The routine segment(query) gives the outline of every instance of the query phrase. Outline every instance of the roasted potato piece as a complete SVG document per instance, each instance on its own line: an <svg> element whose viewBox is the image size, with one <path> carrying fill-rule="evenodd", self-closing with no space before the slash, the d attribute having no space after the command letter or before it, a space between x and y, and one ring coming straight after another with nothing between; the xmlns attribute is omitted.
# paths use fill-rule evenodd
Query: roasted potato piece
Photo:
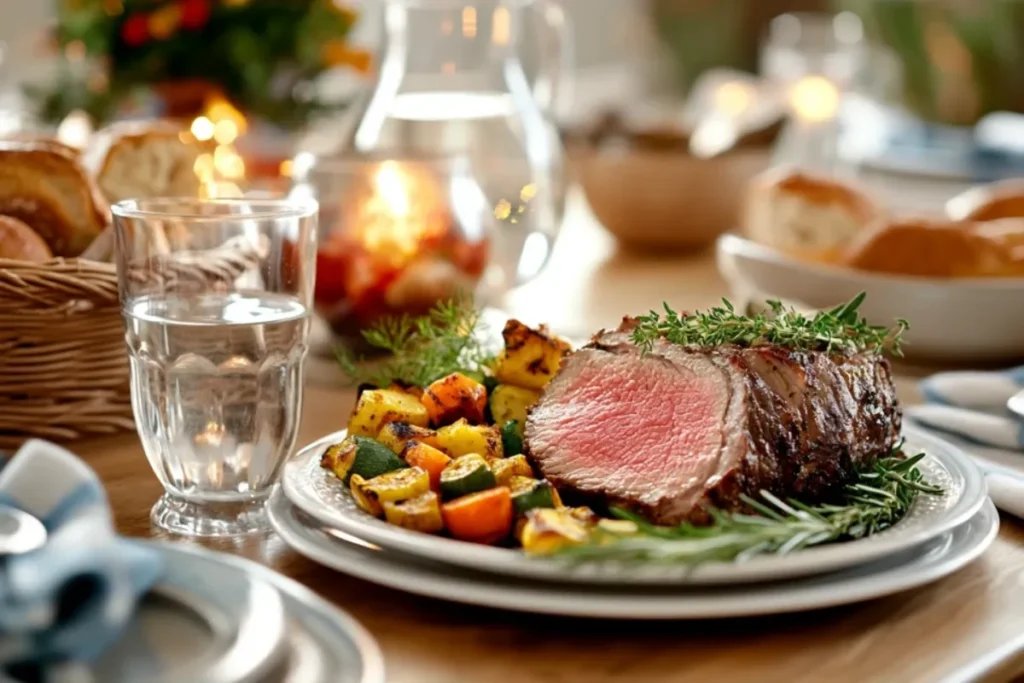
<svg viewBox="0 0 1024 683"><path fill-rule="evenodd" d="M428 427L429 417L426 409L416 397L407 393L388 389L382 390L366 390L360 395L348 425L349 435L376 437L385 425L392 422L402 422L421 427Z"/></svg>
<svg viewBox="0 0 1024 683"><path fill-rule="evenodd" d="M466 420L459 420L453 424L437 430L437 436L438 448L454 458L469 454L475 453L487 458L501 458L503 454L501 433L499 427L484 425L470 425Z"/></svg>
<svg viewBox="0 0 1024 683"><path fill-rule="evenodd" d="M434 382L424 391L421 401L426 408L432 424L438 426L449 424L463 418L471 424L479 424L484 422L484 415L487 405L487 391L484 385L460 373L456 372Z"/></svg>
<svg viewBox="0 0 1024 683"><path fill-rule="evenodd" d="M534 473L525 456L520 454L511 457L491 460L490 465L497 481L498 485L509 485L514 477L533 477Z"/></svg>
<svg viewBox="0 0 1024 683"><path fill-rule="evenodd" d="M590 538L590 526L572 515L568 509L536 508L526 512L526 522L521 531L521 540L524 550L530 554L541 555L549 554L569 546L585 544Z"/></svg>
<svg viewBox="0 0 1024 683"><path fill-rule="evenodd" d="M500 383L530 389L541 390L558 371L562 358L571 350L568 343L548 333L545 327L534 330L514 319L508 321L503 330L505 347L499 357L495 374Z"/></svg>
<svg viewBox="0 0 1024 683"><path fill-rule="evenodd" d="M438 448L437 433L433 430L417 426L404 422L390 422L383 427L375 439L399 455L410 441L414 441Z"/></svg>
<svg viewBox="0 0 1024 683"><path fill-rule="evenodd" d="M427 533L436 533L441 531L444 527L438 495L432 491L402 502L386 502L382 504L386 520L390 523L401 527Z"/></svg>
<svg viewBox="0 0 1024 683"><path fill-rule="evenodd" d="M503 425L511 421L516 421L520 436L525 426L528 409L540 398L540 391L504 384L499 384L492 392L489 400L492 415L496 424Z"/></svg>

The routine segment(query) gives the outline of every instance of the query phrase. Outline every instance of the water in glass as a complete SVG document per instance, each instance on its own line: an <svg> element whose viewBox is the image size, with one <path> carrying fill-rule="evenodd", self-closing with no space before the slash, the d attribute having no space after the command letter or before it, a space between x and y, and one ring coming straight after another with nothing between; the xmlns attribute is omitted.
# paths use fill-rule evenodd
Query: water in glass
<svg viewBox="0 0 1024 683"><path fill-rule="evenodd" d="M131 303L126 312L127 343L131 359L132 401L139 432L151 465L168 492L187 502L242 502L266 495L294 444L301 407L301 379L309 322L308 310L294 297L264 292L237 292L194 297L146 297Z"/></svg>

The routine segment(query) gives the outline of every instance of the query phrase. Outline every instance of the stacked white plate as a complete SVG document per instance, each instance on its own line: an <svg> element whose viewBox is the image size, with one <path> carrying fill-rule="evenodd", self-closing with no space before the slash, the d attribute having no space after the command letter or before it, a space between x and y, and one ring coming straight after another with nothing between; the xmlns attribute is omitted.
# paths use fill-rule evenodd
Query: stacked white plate
<svg viewBox="0 0 1024 683"><path fill-rule="evenodd" d="M966 455L949 444L910 428L905 431L907 452L927 452L919 467L929 481L944 488L941 496L920 495L905 518L891 528L864 539L806 549L783 556L760 556L741 563L706 563L695 567L654 563L567 563L564 559L528 557L518 550L477 545L398 528L358 510L345 488L318 464L324 449L344 438L344 432L333 433L303 449L286 467L282 483L270 501L271 521L281 537L299 553L344 573L401 590L442 599L521 611L588 617L660 619L729 617L786 612L825 607L865 600L923 585L955 572L981 555L998 534L999 518L987 495L983 477Z"/></svg>
<svg viewBox="0 0 1024 683"><path fill-rule="evenodd" d="M153 542L148 544L162 555L165 577L141 600L121 638L96 661L89 664L82 680L94 680L106 683L177 683L184 681L199 683L385 683L383 658L375 641L354 619L298 583L259 564L227 554L210 551L197 546Z"/></svg>

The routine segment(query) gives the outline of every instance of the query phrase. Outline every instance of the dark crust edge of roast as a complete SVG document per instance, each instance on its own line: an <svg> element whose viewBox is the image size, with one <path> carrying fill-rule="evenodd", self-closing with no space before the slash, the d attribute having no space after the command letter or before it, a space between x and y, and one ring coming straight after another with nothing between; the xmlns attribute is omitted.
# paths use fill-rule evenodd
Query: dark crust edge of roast
<svg viewBox="0 0 1024 683"><path fill-rule="evenodd" d="M879 447L866 450L855 463L850 442L812 443L806 451L792 452L795 438L802 433L798 425L778 425L781 429L771 441L773 447L771 454L758 453L754 460L755 471L748 471L749 459L743 458L740 467L732 468L714 484L706 488L702 499L682 521L700 525L711 522L709 508L727 511L752 511L739 497L744 493L754 498L762 488L782 498L794 497L808 503L828 502L836 499L844 487L853 480L859 468L869 466L899 442L902 414L892 381L891 365L885 357L827 356L822 352L798 353L779 348L767 349L783 358L798 358L822 355L838 369L850 362L868 362L873 369L878 397L888 406L887 425L878 425L886 434L881 434ZM580 490L564 478L546 475L568 504L589 506L602 513L614 506L629 510L655 523L662 522L662 504L646 504L623 497L606 488ZM634 353L636 348L622 330L631 324L631 319L625 318L618 331L597 333L585 348L614 353ZM532 451L528 434L524 441L524 453L533 467L543 474L541 463ZM763 460L774 456L773 481L762 481ZM725 357L752 351L748 348L720 347ZM802 468L812 463L811 476L800 478L792 473L794 467ZM751 437L749 419L742 436L750 441ZM748 385L757 380L747 376L748 394L754 390ZM746 409L754 398L748 395ZM719 349L701 350L715 354Z"/></svg>

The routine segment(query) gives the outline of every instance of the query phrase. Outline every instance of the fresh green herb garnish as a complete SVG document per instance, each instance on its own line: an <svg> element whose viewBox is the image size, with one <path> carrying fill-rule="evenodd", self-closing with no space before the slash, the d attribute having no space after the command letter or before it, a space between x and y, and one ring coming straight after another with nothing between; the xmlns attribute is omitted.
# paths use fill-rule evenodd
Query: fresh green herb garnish
<svg viewBox="0 0 1024 683"><path fill-rule="evenodd" d="M637 319L637 325L632 333L632 340L646 352L652 351L656 340L663 339L675 344L704 347L731 344L746 346L776 344L797 350L809 351L814 350L857 352L869 350L877 353L887 349L895 355L901 355L901 335L910 325L900 318L893 327L874 326L858 315L858 308L867 296L863 292L849 302L828 311L821 311L809 317L785 306L779 301L768 301L771 314L740 315L728 300L723 299L723 306L704 312L683 315L674 310L666 303L664 316L654 311Z"/></svg>
<svg viewBox="0 0 1024 683"><path fill-rule="evenodd" d="M366 360L356 357L347 349L338 349L337 356L343 370L352 380L384 387L397 382L423 387L454 372L476 373L488 366L494 357L483 348L479 313L469 295L461 295L438 303L425 315L416 317L406 315L385 317L371 327L362 331L362 336L368 344L387 353L390 357L374 367L363 370L358 366Z"/></svg>
<svg viewBox="0 0 1024 683"><path fill-rule="evenodd" d="M924 457L924 453L904 459L896 448L891 454L878 460L874 466L860 473L856 482L847 486L841 503L810 506L791 499L784 501L763 490L758 500L742 495L744 502L758 514L727 513L711 509L712 524L700 527L686 524L675 527L654 526L628 511L612 508L613 515L636 523L639 534L620 536L611 532L599 532L590 544L564 549L557 554L574 560L640 561L685 564L697 564L710 561L734 561L765 554L784 555L793 551L837 541L861 538L889 528L903 517L919 494L940 495L943 489L927 483L916 464Z"/></svg>

